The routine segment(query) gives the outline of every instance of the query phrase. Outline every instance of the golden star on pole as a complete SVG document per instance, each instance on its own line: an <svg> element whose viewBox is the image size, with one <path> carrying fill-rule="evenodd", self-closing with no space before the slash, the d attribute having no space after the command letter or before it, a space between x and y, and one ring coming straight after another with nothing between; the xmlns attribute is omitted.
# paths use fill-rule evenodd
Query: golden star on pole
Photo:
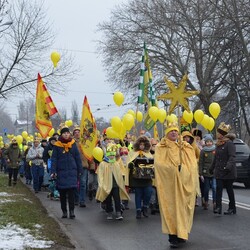
<svg viewBox="0 0 250 250"><path fill-rule="evenodd" d="M190 112L190 108L189 107L187 98L192 96L195 95L199 94L199 91L195 90L196 91L187 90L185 89L187 82L188 78L187 74L185 74L179 83L177 87L173 84L174 83L166 78L168 77L164 77L164 80L170 90L170 91L161 95L156 98L159 100L171 99L171 103L169 109L169 115L174 110L176 106L181 105L189 112Z"/></svg>

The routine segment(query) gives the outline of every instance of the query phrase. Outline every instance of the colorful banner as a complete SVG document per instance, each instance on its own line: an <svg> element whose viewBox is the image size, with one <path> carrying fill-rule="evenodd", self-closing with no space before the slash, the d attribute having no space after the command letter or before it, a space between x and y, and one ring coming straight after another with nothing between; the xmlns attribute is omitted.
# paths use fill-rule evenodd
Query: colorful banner
<svg viewBox="0 0 250 250"><path fill-rule="evenodd" d="M98 141L98 134L96 126L96 124L92 115L87 99L85 95L82 111L82 115L80 129L81 136L80 139L80 143L81 149L85 157L89 160L93 160L93 153L92 155L93 150L96 146Z"/></svg>
<svg viewBox="0 0 250 250"><path fill-rule="evenodd" d="M36 115L35 119L36 127L43 138L45 138L48 136L49 132L52 128L52 121L51 123L50 116L51 116L58 112L54 104L50 95L49 94L45 84L44 83L39 73L38 74L37 86L36 97Z"/></svg>

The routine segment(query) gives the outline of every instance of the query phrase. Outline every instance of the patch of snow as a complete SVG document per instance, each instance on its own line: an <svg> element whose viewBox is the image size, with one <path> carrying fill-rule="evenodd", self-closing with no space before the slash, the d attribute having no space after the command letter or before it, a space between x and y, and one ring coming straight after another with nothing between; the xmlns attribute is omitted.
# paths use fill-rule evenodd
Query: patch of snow
<svg viewBox="0 0 250 250"><path fill-rule="evenodd" d="M50 248L54 243L53 241L39 240L35 238L30 234L30 230L26 229L24 229L16 225L12 224L8 224L4 227L0 227L0 237L1 247L0 249L11 250L23 250L29 248L37 248L41 249Z"/></svg>
<svg viewBox="0 0 250 250"><path fill-rule="evenodd" d="M8 202L15 202L13 200L5 199L1 199L0 201L0 205Z"/></svg>
<svg viewBox="0 0 250 250"><path fill-rule="evenodd" d="M9 196L13 196L13 194L10 194L6 192L0 192L0 196L4 197L3 196L5 197Z"/></svg>

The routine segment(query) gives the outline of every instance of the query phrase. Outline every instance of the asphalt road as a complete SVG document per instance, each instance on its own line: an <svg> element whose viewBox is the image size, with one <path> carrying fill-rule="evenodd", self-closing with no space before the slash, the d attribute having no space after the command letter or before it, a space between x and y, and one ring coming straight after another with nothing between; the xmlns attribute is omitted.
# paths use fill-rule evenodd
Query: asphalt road
<svg viewBox="0 0 250 250"><path fill-rule="evenodd" d="M47 209L50 215L56 218L77 248L75 249L98 250L162 250L169 249L168 236L161 233L161 224L159 214L138 220L135 217L135 210L133 193L131 194L130 209L125 211L123 221L107 221L105 212L100 207L99 203L87 201L87 208L76 207L75 211L76 217L74 220L68 219L61 219L60 202L47 199L47 192L41 192L35 195L37 195ZM237 203L237 214L229 216L223 215L214 215L212 211L212 205L210 205L209 210L205 211L200 207L196 207L195 211L193 227L188 242L182 245L179 249L206 250L250 250L250 238L249 234L250 224L250 189L246 189L240 184L235 187L235 191ZM227 209L227 199L223 205L223 210ZM223 197L227 198L226 190Z"/></svg>

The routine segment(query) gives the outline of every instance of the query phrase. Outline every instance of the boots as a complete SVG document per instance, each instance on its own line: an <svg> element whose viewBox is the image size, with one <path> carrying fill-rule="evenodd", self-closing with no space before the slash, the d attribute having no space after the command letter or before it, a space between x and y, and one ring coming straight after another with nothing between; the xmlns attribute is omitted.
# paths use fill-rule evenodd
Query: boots
<svg viewBox="0 0 250 250"><path fill-rule="evenodd" d="M144 217L148 218L148 208L147 207L143 207L143 208L142 212Z"/></svg>
<svg viewBox="0 0 250 250"><path fill-rule="evenodd" d="M217 207L212 211L216 214L221 214L222 207L221 209L221 207Z"/></svg>
<svg viewBox="0 0 250 250"><path fill-rule="evenodd" d="M204 210L208 210L208 203L209 202L205 201L203 206Z"/></svg>
<svg viewBox="0 0 250 250"><path fill-rule="evenodd" d="M63 218L67 218L68 214L67 216L67 211L63 211L62 219Z"/></svg>
<svg viewBox="0 0 250 250"><path fill-rule="evenodd" d="M141 211L139 208L136 212L136 219L141 219L142 218Z"/></svg>
<svg viewBox="0 0 250 250"><path fill-rule="evenodd" d="M236 214L236 208L232 209L228 209L228 210L224 212L224 215L229 215Z"/></svg>
<svg viewBox="0 0 250 250"><path fill-rule="evenodd" d="M8 186L11 186L11 179L9 179Z"/></svg>
<svg viewBox="0 0 250 250"><path fill-rule="evenodd" d="M75 217L74 210L70 210L69 215L70 213L70 219L74 219Z"/></svg>

